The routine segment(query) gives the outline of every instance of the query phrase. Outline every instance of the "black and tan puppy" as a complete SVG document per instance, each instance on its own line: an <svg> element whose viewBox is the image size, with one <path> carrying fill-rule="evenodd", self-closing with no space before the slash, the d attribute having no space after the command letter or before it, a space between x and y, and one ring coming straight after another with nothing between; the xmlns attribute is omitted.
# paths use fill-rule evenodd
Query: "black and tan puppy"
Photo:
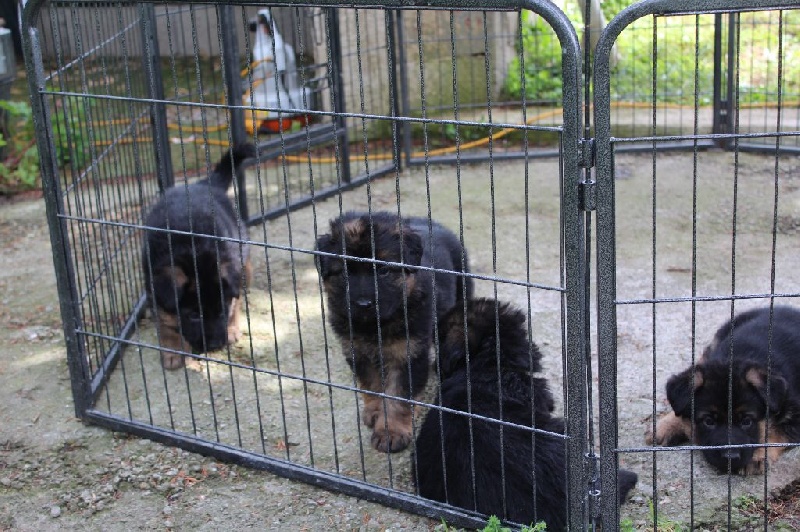
<svg viewBox="0 0 800 532"><path fill-rule="evenodd" d="M183 355L172 351L187 351L187 345L194 352L214 351L240 338L239 317L239 301L244 284L251 274L248 247L240 242L248 237L247 228L237 215L227 193L235 173L243 161L256 156L254 145L245 144L225 153L207 179L187 186L178 185L167 190L145 217L145 225L153 229L148 230L142 252L142 265L147 293L156 318L160 345L165 350L160 353L164 368L173 369L184 365Z"/></svg>
<svg viewBox="0 0 800 532"><path fill-rule="evenodd" d="M553 434L534 432L531 428L558 434L564 434L564 420L552 415L554 401L546 379L531 375L541 370L541 354L536 345L529 341L524 314L510 305L489 299L477 299L469 303L466 319L462 308L455 308L441 321L444 338L440 352L442 380L440 388L441 406L459 413L431 408L416 439L413 469L415 483L421 496L524 525L545 521L549 530L563 530L567 521L567 477L565 440ZM637 475L620 469L618 495L621 503L637 482ZM526 428L502 426L495 421L500 419ZM460 412L481 416L472 418Z"/></svg>
<svg viewBox="0 0 800 532"><path fill-rule="evenodd" d="M325 288L329 323L342 342L344 354L363 390L407 399L417 395L426 386L429 370L429 357L436 319L471 294L471 280L458 274L436 273L415 267L433 268L456 272L467 271L466 253L455 235L440 224L423 218L402 218L387 212L347 213L330 222L330 233L317 238L317 250L326 254L347 255L348 259L326 255L317 255L317 267ZM411 409L406 402L387 400L374 394L364 393L363 422L373 430L371 442L375 449L386 452L396 452L405 449L412 440ZM358 259L372 259L392 264L372 262Z"/></svg>
<svg viewBox="0 0 800 532"><path fill-rule="evenodd" d="M673 411L657 421L655 438L647 434L646 442L671 446L691 441L702 446L752 445L762 443L800 443L800 311L789 307L776 306L751 310L739 314L720 328L697 364L671 377L666 384L667 396ZM763 473L765 461L773 462L785 451L785 447L726 447L703 450L704 458L719 472Z"/></svg>

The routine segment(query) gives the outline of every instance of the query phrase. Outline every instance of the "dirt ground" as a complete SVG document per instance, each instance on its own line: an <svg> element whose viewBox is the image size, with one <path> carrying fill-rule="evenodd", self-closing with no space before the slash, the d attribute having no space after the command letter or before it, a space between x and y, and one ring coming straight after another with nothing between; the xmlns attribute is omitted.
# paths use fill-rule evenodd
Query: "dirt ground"
<svg viewBox="0 0 800 532"><path fill-rule="evenodd" d="M31 531L72 529L93 530L234 530L238 529L331 530L432 530L433 521L260 472L219 463L205 457L83 424L74 415L43 200L27 200L0 206L0 240L4 249L0 260L0 490L0 530Z"/></svg>
<svg viewBox="0 0 800 532"><path fill-rule="evenodd" d="M49 530L71 528L104 530L163 529L431 530L438 522L164 446L84 424L75 420L43 201L27 200L0 206L0 314L0 530ZM658 512L659 527L694 524L699 529L727 528L730 509L732 528L747 529L758 517L759 499L789 486L800 476L800 452L788 452L768 478L718 476L687 452L640 452L653 411L665 412L663 388L667 377L690 362L693 348L698 354L731 309L728 303L697 303L694 336L691 303L636 304L641 298L686 296L692 289L692 176L698 174L696 288L698 295L730 295L733 279L737 294L770 292L775 157L701 153L695 173L691 155L659 154L654 185L651 156L618 155L617 273L619 308L619 369L618 380L621 462L641 477L622 518L635 529L652 529L653 508ZM212 440L358 478L403 490L409 490L408 452L387 461L369 449L369 433L359 431L355 418L356 399L350 390L329 391L326 382L349 383L352 378L337 347L324 338L319 289L311 255L283 250L283 245L309 250L313 245L315 216L322 233L325 221L339 212L338 200L332 199L252 230L251 238L277 247L254 246L255 278L249 301L249 326L230 356L268 371L261 375L198 366L163 376L152 348L153 328L144 319L97 409L189 432ZM470 166L408 170L397 183L391 176L342 196L343 209L396 209L399 193L405 214L431 215L449 227L459 228L459 209L465 213L463 230L474 272L510 280L527 278L547 288L560 285L558 161L532 161ZM546 355L545 365L562 409L564 359L560 294L547 289L530 291L516 284L478 281L477 295L496 295L525 308L530 304L533 335ZM774 292L798 292L800 271L793 267L800 216L800 163L793 157L779 161L781 179ZM738 175L737 244L732 248L731 230L733 177ZM299 379L270 377L279 364L282 373L315 379L321 384L302 386ZM487 172L494 171L497 186L491 188ZM531 243L530 257L525 252L526 234ZM757 304L743 301L737 310ZM182 399L193 393L190 406Z"/></svg>

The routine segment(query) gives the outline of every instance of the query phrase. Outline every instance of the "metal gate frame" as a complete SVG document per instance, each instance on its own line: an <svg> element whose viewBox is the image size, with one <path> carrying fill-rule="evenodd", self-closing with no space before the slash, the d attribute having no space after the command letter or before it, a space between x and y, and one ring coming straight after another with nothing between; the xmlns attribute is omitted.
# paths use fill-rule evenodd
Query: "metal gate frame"
<svg viewBox="0 0 800 532"><path fill-rule="evenodd" d="M42 57L42 48L36 23L45 0L31 0L25 6L22 19L23 39L36 135L42 162L42 180L76 415L87 422L254 468L261 469L289 478L430 517L443 518L464 526L483 526L485 518L473 512L459 510L393 489L389 489L282 460L127 419L95 409L95 400L122 353L122 343L118 338L97 371L92 375L81 338L83 328L74 260L66 225L71 215L62 201L63 192L55 155L56 148L47 96L69 94L48 89L43 65L34 59ZM563 384L569 391L565 404L569 524L574 531L583 528L590 522L587 426L589 422L587 367L590 355L588 340L586 225L583 190L586 155L585 144L580 140L583 127L581 88L583 84L581 50L576 32L566 15L550 1L460 0L354 0L345 7L358 9L385 8L390 23L393 11L419 9L489 11L529 10L541 16L555 31L562 47L563 125L561 129L562 181L562 244L564 248L565 285L562 289L565 302L567 373ZM155 36L154 11L156 0L130 3L138 7L143 26L144 65L150 81L148 101L154 128L154 145L162 190L172 181L163 107L170 102L159 89L158 42ZM231 53L224 53L225 76L229 84L229 108L233 127L240 123L245 107L230 98L237 84ZM322 7L333 13L341 5L337 0L294 1L269 2L271 7ZM378 175L374 173L348 181L329 191L320 191L310 201L353 187ZM122 332L127 339L145 307L140 300ZM343 122L322 133L324 138L344 138ZM266 156L273 150L290 149L283 137L276 144L261 148ZM395 145L395 157L387 171L399 169L400 149ZM220 1L218 5L220 18L230 17L230 8ZM283 214L287 208L260 218L247 220L252 224ZM255 0L238 0L237 5L265 5ZM331 33L339 30L332 17L328 26ZM234 49L236 37L222 36ZM392 108L398 110L396 92ZM307 137L297 144L305 148ZM390 67L395 68L396 62L390 60Z"/></svg>
<svg viewBox="0 0 800 532"><path fill-rule="evenodd" d="M599 379L600 473L602 480L616 486L620 448L618 444L617 357L616 231L615 226L614 138L611 133L610 93L612 48L618 36L630 25L640 18L653 15L716 14L715 60L726 60L728 67L727 77L723 77L719 71L720 65L715 65L714 126L712 135L681 135L681 148L698 150L716 145L729 150L734 142L738 151L765 151L767 146L746 143L746 138L754 136L733 131L735 109L730 97L733 91L733 64L735 49L735 40L730 29L726 45L722 45L722 17L728 14L730 28L736 13L743 12L800 8L799 0L751 0L745 7L740 0L695 0L690 3L680 0L644 0L623 10L610 22L601 35L596 47L593 72L594 90L594 122L596 130L596 182L597 236L596 252L598 365ZM602 522L619 524L619 506L613 498L601 499ZM643 138L648 149L655 151L663 138ZM656 504L653 519L657 521L658 509ZM796 149L781 147L788 152L796 153ZM774 154L776 149L773 145L769 151Z"/></svg>
<svg viewBox="0 0 800 532"><path fill-rule="evenodd" d="M554 30L562 47L563 114L561 154L563 158L562 241L565 257L565 313L567 370L563 384L566 388L567 456L569 528L579 531L598 517L609 530L619 526L619 505L616 496L602 496L595 481L601 478L605 494L615 494L618 469L617 326L614 164L614 140L611 135L610 90L612 49L617 38L627 26L644 16L716 13L714 124L713 135L682 136L676 148L701 149L717 145L728 147L734 110L731 100L732 67L723 75L720 63L731 64L735 43L730 31L723 42L724 16L729 15L728 29L736 12L800 7L799 0L752 0L745 8L739 0L695 0L689 5L683 0L646 0L628 7L609 22L594 50L593 85L595 139L589 138L587 104L589 87L581 68L589 64L571 22L560 9L547 0L354 0L345 7L358 9L385 8L391 87L390 104L393 120L393 160L387 166L351 179L344 168L340 185L315 192L311 198L256 218L246 218L246 200L242 194L240 209L249 224L255 224L361 184L381 174L401 170L404 122L398 95L398 69L403 69L395 54L397 36L390 31L405 9L494 11L529 10L541 16ZM31 23L47 0L30 0L23 13L23 38L35 125L42 163L42 178L76 415L93 423L329 489L464 526L481 526L482 517L405 493L187 435L118 417L93 408L97 395L122 352L122 343L117 341L95 373L91 373L80 336L83 329L72 251L66 225L70 214L62 201L61 182L55 156L56 148L46 96L60 93L46 90L44 67L29 59L41 56L38 30ZM331 73L333 80L335 123L269 141L261 147L263 157L304 149L312 144L334 140L341 143L343 161L347 161L347 139L336 8L342 5L334 0L282 0L268 4L275 7L324 7L332 44ZM144 65L150 81L149 102L154 131L154 148L162 189L171 185L172 173L163 107L170 102L159 88L158 43L153 30L155 0L130 3L140 9L145 47ZM596 211L596 258L599 403L599 454L594 453L593 410L591 402L590 274L592 211ZM237 44L234 35L223 30L225 75L233 136L243 133L242 116L247 108L231 96L239 93L240 80L234 68ZM216 1L221 19L231 16L232 6ZM145 308L141 300L128 320L133 325ZM736 149L764 150L764 146L740 142ZM255 0L237 0L237 5L265 5ZM648 151L658 141L649 138ZM122 334L132 334L130 326Z"/></svg>

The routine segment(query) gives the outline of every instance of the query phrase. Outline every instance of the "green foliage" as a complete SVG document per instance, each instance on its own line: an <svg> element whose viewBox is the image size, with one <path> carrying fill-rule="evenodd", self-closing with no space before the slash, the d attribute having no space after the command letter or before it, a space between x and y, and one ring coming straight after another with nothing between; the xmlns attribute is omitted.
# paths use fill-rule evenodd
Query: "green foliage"
<svg viewBox="0 0 800 532"><path fill-rule="evenodd" d="M518 45L518 54L512 59L505 82L504 90L511 98L520 98L524 95L527 101L535 103L559 102L562 94L560 45L557 36L542 18L530 12L524 11L521 17L521 41Z"/></svg>
<svg viewBox="0 0 800 532"><path fill-rule="evenodd" d="M652 531L673 532L688 532L688 528L680 523L671 520L665 517L663 513L659 512L658 518L656 523L654 504L651 499L649 502L650 525L645 528L637 527L630 518L625 518L620 521L620 532Z"/></svg>
<svg viewBox="0 0 800 532"><path fill-rule="evenodd" d="M66 105L57 105L53 113L53 134L55 138L56 158L59 168L69 166L75 169L82 169L89 160L88 144L85 137L86 131L86 113L81 102L77 101L66 100Z"/></svg>
<svg viewBox="0 0 800 532"><path fill-rule="evenodd" d="M0 160L0 194L37 188L39 179L39 161L35 138L31 107L26 103L22 102L0 101L0 112L4 115L7 127L5 135L0 131L0 145L4 154L3 160Z"/></svg>
<svg viewBox="0 0 800 532"><path fill-rule="evenodd" d="M612 59L611 86L611 102L651 103L655 102L692 107L710 105L713 98L715 14L693 16L645 17L631 23L617 38ZM777 103L779 71L782 82L781 91L784 104L800 100L800 11L740 13L736 18L739 26L732 28L737 38L735 77L737 84L735 96L741 105ZM507 96L514 99L524 98L530 103L560 103L562 93L560 45L553 30L539 17L528 12L522 12L518 53L512 61L503 87ZM611 20L633 0L604 0L601 4L606 20ZM580 35L583 30L582 15L572 2L560 3ZM727 60L723 57L722 72L726 76ZM779 47L778 29L782 23L782 39Z"/></svg>
<svg viewBox="0 0 800 532"><path fill-rule="evenodd" d="M510 528L502 526L500 519L495 516L491 516L488 521L482 532L511 532ZM521 532L542 532L547 530L545 522L539 522L534 525L522 527Z"/></svg>
<svg viewBox="0 0 800 532"><path fill-rule="evenodd" d="M31 106L27 102L9 101L0 101L0 111L5 117L5 131L0 131L0 147L3 151L3 157L0 161L0 194L7 194L35 189L40 186L40 165ZM82 106L75 106L65 113L62 108L57 108L53 120L53 130L56 152L56 162L60 168L70 166L75 169L81 169L86 163L89 156L84 138L85 113Z"/></svg>
<svg viewBox="0 0 800 532"><path fill-rule="evenodd" d="M511 532L513 529L503 526L499 518L491 515L484 528L478 532ZM521 527L521 532L545 532L547 529L545 522L539 522L534 525ZM434 528L435 532L460 532L460 530L449 526L443 519L443 521Z"/></svg>

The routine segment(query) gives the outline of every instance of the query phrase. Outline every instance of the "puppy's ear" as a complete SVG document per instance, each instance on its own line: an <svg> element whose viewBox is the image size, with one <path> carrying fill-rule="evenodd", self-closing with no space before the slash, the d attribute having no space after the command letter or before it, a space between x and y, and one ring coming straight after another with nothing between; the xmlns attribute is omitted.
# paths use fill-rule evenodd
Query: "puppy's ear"
<svg viewBox="0 0 800 532"><path fill-rule="evenodd" d="M168 312L174 314L178 312L178 304L185 292L188 283L188 279L182 268L175 266L169 266L160 270L153 278L153 288L154 298L159 307Z"/></svg>
<svg viewBox="0 0 800 532"><path fill-rule="evenodd" d="M776 416L784 410L788 392L788 385L784 378L774 372L769 378L765 368L761 366L752 366L744 370L744 378L746 382L756 390L770 410L771 416Z"/></svg>
<svg viewBox="0 0 800 532"><path fill-rule="evenodd" d="M691 416L691 402L693 394L703 385L703 370L701 365L697 365L694 369L691 367L669 378L666 387L667 397L674 412L677 416L688 418Z"/></svg>
<svg viewBox="0 0 800 532"><path fill-rule="evenodd" d="M418 266L421 264L421 260L423 253L423 244L422 239L419 234L408 228L402 228L403 248L403 261L405 265Z"/></svg>
<svg viewBox="0 0 800 532"><path fill-rule="evenodd" d="M320 276L324 279L331 275L331 269L330 267L332 258L330 257L319 255L315 255L315 263ZM334 245L334 241L331 235L327 234L319 237L316 242L316 250L327 253L335 253Z"/></svg>

